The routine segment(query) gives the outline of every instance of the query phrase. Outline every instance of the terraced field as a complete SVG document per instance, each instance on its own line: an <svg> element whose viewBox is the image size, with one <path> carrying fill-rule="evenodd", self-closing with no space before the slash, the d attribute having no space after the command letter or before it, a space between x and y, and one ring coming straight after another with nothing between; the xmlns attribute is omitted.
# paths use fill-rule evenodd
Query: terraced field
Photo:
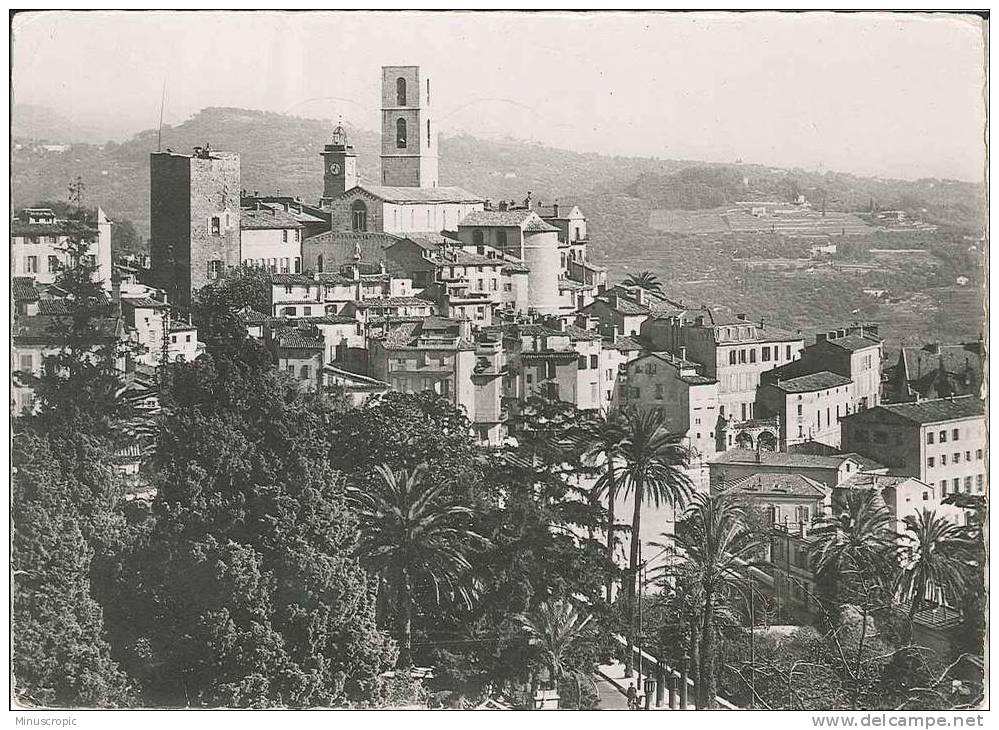
<svg viewBox="0 0 999 730"><path fill-rule="evenodd" d="M761 216L754 216L742 208L730 207L704 210L651 210L648 227L668 233L773 233L789 235L868 235L874 232L873 228L856 216L848 213L829 211L824 215L819 211L806 208L798 209L790 213L769 214Z"/></svg>

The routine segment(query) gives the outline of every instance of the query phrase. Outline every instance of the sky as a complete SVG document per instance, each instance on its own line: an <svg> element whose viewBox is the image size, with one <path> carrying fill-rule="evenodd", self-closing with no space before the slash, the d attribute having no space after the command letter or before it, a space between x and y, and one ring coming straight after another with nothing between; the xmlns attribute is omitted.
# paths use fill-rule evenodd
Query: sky
<svg viewBox="0 0 999 730"><path fill-rule="evenodd" d="M44 105L83 124L132 133L157 126L165 81L164 122L176 125L206 106L231 106L347 121L362 128L379 129L381 65L420 65L433 83L433 117L443 134L463 132L487 138L516 138L583 152L721 162L745 162L901 178L944 177L980 182L985 164L984 41L980 21L973 16L888 13L574 13L62 12L23 13L14 22L13 81L15 102Z"/></svg>

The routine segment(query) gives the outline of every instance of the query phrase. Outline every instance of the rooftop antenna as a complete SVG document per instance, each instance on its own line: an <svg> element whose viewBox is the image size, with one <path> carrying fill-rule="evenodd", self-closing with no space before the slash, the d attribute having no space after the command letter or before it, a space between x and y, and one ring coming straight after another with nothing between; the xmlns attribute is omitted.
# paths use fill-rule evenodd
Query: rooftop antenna
<svg viewBox="0 0 999 730"><path fill-rule="evenodd" d="M157 152L161 151L163 117L165 101L166 79L164 78L161 97L161 106L159 119L157 143Z"/></svg>

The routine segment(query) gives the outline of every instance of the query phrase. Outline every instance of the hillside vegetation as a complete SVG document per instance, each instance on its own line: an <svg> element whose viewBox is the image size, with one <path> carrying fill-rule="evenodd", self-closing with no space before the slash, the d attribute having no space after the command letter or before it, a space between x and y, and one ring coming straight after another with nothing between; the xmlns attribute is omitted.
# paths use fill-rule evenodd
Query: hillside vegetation
<svg viewBox="0 0 999 730"><path fill-rule="evenodd" d="M461 135L440 139L441 183L461 186L490 199L523 199L530 190L535 200L577 202L588 217L592 259L607 266L612 279L643 269L652 270L678 296L691 302L719 304L808 331L865 316L883 321L885 334L895 342L976 337L984 322L980 283L985 279L981 243L985 207L983 186L948 180L907 181L741 164L727 165L577 153L516 140L497 142ZM319 199L322 187L321 149L332 131L332 122L243 109L207 108L180 125L163 128L162 147L184 152L210 141L214 148L240 152L243 187L250 191L296 195L309 202ZM787 202L802 193L817 210L864 213L871 209L901 209L941 228L936 234L901 233L859 237L832 235L829 240L840 242L841 253L817 266L778 271L754 268L746 262L753 259L809 257L812 241L760 232L695 234L657 230L649 224L655 211L703 211L750 198ZM79 175L85 182L87 203L102 205L112 218L133 220L141 238L149 234L149 153L157 147L157 131L147 130L122 143L73 144L67 152L45 152L16 137L12 160L13 197L15 206L65 197L67 184ZM376 184L380 170L378 133L349 128L363 180ZM903 255L889 261L876 261L869 248L922 248L926 257ZM894 303L873 299L862 290L875 286L890 289ZM969 287L954 288L958 275L971 279Z"/></svg>

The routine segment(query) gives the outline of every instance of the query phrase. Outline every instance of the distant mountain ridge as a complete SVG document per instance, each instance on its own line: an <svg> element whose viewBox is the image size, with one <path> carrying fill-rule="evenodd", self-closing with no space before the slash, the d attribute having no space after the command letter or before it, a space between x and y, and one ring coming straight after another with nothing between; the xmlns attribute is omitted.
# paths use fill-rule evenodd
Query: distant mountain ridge
<svg viewBox="0 0 999 730"><path fill-rule="evenodd" d="M741 197L760 195L788 197L800 192L817 204L821 196L832 209L848 210L864 209L873 199L880 208L895 207L922 212L947 224L979 225L984 198L983 186L962 182L931 180L903 181L736 164L728 165L578 153L529 143L489 141L462 134L440 139L441 183L462 186L491 199L510 198L521 200L530 190L535 200L569 199L583 205L597 237L622 235L620 212L639 208L644 219L631 222L644 227L649 209L699 209L728 204ZM242 185L246 190L297 195L306 200L318 200L323 183L319 154L332 130L333 122L239 108L208 107L179 125L163 127L162 146L183 152L209 141L214 148L235 151L241 155ZM157 130L146 130L121 143L74 144L64 153L39 152L28 145L14 151L12 162L13 195L15 206L64 196L68 182L78 176L84 178L87 201L101 204L112 215L132 219L143 235L148 235L148 154L156 149ZM362 181L377 182L380 166L378 133L352 128L348 132L358 154ZM66 119L52 118L48 127L53 130L70 125ZM15 126L15 138L26 129L24 123ZM31 130L44 129L37 119Z"/></svg>

